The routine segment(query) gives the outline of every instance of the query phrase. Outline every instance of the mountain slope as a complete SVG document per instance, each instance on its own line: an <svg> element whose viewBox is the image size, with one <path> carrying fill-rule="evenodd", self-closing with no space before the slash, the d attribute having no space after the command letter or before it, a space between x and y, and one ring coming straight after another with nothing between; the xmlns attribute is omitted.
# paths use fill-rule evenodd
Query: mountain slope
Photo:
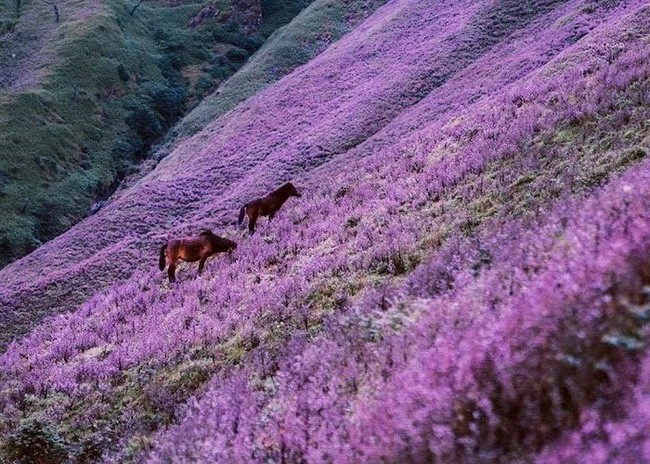
<svg viewBox="0 0 650 464"><path fill-rule="evenodd" d="M156 147L151 157L143 162L138 173L125 179L119 187L127 188L152 170L160 160L169 154L180 141L193 135L213 120L229 111L246 99L277 81L300 65L304 64L357 25L385 2L377 0L355 0L342 3L331 0L316 0L301 12L292 22L276 31L236 74L220 85L216 91L205 98L172 128L161 145Z"/></svg>
<svg viewBox="0 0 650 464"><path fill-rule="evenodd" d="M194 104L234 73L274 30L284 24L309 3L301 0L257 1L228 0L174 3L141 1L138 7L121 1L87 2L60 0L53 2L4 0L0 6L0 113L0 209L3 215L0 230L0 267L26 254L69 228L87 214L93 203L104 200L124 176L132 172L153 144Z"/></svg>
<svg viewBox="0 0 650 464"><path fill-rule="evenodd" d="M70 312L48 320L9 347L1 358L3 453L18 457L24 438L36 435L75 461L101 449L107 460L147 459L153 462L286 461L329 462L352 456L359 462L549 458L564 448L553 440L583 425L582 414L598 415L598 424L624 420L633 405L615 403L616 415L606 404L642 388L633 373L644 359L648 243L647 174L650 9L642 2L423 2L392 1L309 63L230 111L178 146L151 172L94 216L0 272L5 341L17 325L28 331L42 315ZM209 226L241 243L234 259L212 259L200 278L192 265L181 269L178 285L170 288L154 265L163 239ZM232 227L239 206L290 178L302 189L303 199L288 203L275 221L247 239ZM529 373L543 373L544 388ZM43 267L58 271L42 277Z"/></svg>
<svg viewBox="0 0 650 464"><path fill-rule="evenodd" d="M102 228L103 218L107 216L114 226L109 226L94 239L92 248L79 243L87 243L86 238L71 244L65 238L56 243L46 244L44 248L3 271L10 279L4 289L0 289L0 300L3 304L3 317L0 321L0 347L15 337L23 333L46 315L70 309L70 305L83 301L95 291L109 284L120 275L128 277L129 268L120 270L114 266L130 255L132 260L138 261L125 244L131 241L126 237L131 234L152 233L148 225L142 222L139 213L137 220L129 216L127 206L119 215L112 216L113 207L106 206L108 212L88 219L79 226L84 230L99 232ZM308 24L328 24L332 21L329 3L319 1L316 7L327 10L328 14L322 14L318 9L314 12L306 10L306 16L300 19ZM285 47L295 45L295 37L302 41L304 25L288 27L286 33L291 37L279 42ZM373 8L366 6L361 2L351 2L344 10L347 15L361 17ZM172 218L179 216L185 207L186 199L182 199L174 208L181 207L178 211L166 210L163 204L159 206L163 214L170 214ZM274 47L269 47L260 52L260 58L276 64ZM48 276L42 274L42 252L51 246L52 252L45 252L53 259L48 262ZM74 282L70 285L60 286L57 282L72 278ZM250 83L257 79L235 76L238 80ZM146 220L156 221L161 218L157 212ZM135 194L136 201L147 200L140 195ZM14 273L15 265L24 270L20 273ZM225 89L223 95L230 96L233 92ZM192 140L183 140L184 145L192 144ZM246 66L242 73L252 74ZM67 263L73 265L67 269L62 269ZM341 12L335 11L334 19ZM134 198L132 193L127 203ZM98 257L102 256L110 258L106 260ZM234 99L243 98L237 94ZM144 242L134 246L143 246Z"/></svg>

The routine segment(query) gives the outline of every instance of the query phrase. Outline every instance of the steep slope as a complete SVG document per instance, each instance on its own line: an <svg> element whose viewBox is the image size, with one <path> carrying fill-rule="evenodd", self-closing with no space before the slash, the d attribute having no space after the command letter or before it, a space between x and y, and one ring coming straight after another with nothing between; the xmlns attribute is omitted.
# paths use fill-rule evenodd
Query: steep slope
<svg viewBox="0 0 650 464"><path fill-rule="evenodd" d="M420 15L417 25L404 32L399 26L402 18L378 17L379 28L362 27L351 37L336 44L304 70L296 72L280 86L269 89L252 102L241 106L221 122L217 121L196 137L182 142L154 173L100 214L87 220L73 233L43 247L29 257L4 270L6 289L0 295L8 310L0 328L0 335L9 340L8 332L19 334L45 314L55 313L90 296L96 289L120 276L127 277L131 266L138 267L135 249L149 247L151 255L155 254L157 234L172 232L174 221L182 217L179 223L186 223L193 213L208 204L219 215L211 219L216 224L223 223L227 211L236 211L241 201L306 168L317 166L363 142L379 132L399 115L401 109L410 107L446 81L442 78L470 63L478 53L470 48L487 49L490 35L502 26L501 22L512 23L511 18L497 10L495 18L487 22L479 4L474 4L463 14L464 4L453 9L427 10ZM475 78L469 73L450 98L432 99L434 117L444 121L446 113L474 100L482 93L470 94L464 90L464 83ZM515 77L493 68L486 78L487 92ZM239 194L239 201L222 194L234 191L241 179L250 186ZM41 270L44 258L54 271L43 277ZM388 42L396 52L388 56L380 51ZM88 240L87 235L96 231L91 247L79 246ZM447 27L431 32L429 25L443 22ZM133 263L130 267L119 267L127 255ZM417 17L416 6L403 13ZM74 285L57 285L62 280L72 279ZM198 164L202 168L186 169L185 164ZM553 40L549 49L560 49ZM217 141L206 145L208 137ZM273 170L272 177L268 175L270 165ZM550 57L542 55L540 62ZM533 69L529 64L521 69Z"/></svg>
<svg viewBox="0 0 650 464"><path fill-rule="evenodd" d="M569 429L582 426L582 415L592 410L604 422L625 420L604 405L636 389L634 371L643 357L648 252L647 177L650 9L641 2L422 2L405 0L390 2L359 27L310 62L182 143L149 174L107 207L57 239L1 271L4 332L34 327L33 318L64 311L10 346L1 358L3 453L19 457L26 438L39 437L52 450L79 462L111 450L108 460L148 459L153 462L286 461L328 462L352 456L360 462L494 459L499 456L530 459ZM235 259L213 259L200 279L190 265L180 272L179 285L169 288L154 265L162 238L210 226L231 237L239 235L231 226L240 204L290 178L304 190L301 201L288 204L276 221L251 238L242 238ZM627 168L628 174L601 190L597 187ZM543 372L546 387L538 387L530 373ZM616 403L613 410L634 412L634 406ZM42 278L43 267L60 269ZM190 409L178 408L195 394ZM171 428L153 435L162 424Z"/></svg>

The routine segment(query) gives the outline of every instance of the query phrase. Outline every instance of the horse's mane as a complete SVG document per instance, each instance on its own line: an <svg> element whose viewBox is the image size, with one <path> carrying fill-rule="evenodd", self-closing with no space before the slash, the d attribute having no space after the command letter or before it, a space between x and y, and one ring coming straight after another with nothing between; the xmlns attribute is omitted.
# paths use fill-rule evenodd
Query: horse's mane
<svg viewBox="0 0 650 464"><path fill-rule="evenodd" d="M287 182L284 184L275 191L277 192L283 192L291 189L293 186L291 182Z"/></svg>
<svg viewBox="0 0 650 464"><path fill-rule="evenodd" d="M211 230L207 229L205 229L201 231L199 235L202 236L214 236L214 234Z"/></svg>

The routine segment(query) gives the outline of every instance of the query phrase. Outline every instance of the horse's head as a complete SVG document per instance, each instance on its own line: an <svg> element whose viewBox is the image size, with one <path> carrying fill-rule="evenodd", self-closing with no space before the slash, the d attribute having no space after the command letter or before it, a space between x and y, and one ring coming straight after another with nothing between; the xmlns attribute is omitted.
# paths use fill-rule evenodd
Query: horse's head
<svg viewBox="0 0 650 464"><path fill-rule="evenodd" d="M231 240L227 239L223 239L225 243L227 249L226 251L231 254L232 254L232 252L236 250L238 245L237 244L237 243Z"/></svg>
<svg viewBox="0 0 650 464"><path fill-rule="evenodd" d="M292 183L287 183L286 185L289 196L301 197L302 196L295 187Z"/></svg>
<svg viewBox="0 0 650 464"><path fill-rule="evenodd" d="M233 242L232 240L225 238L221 237L217 237L219 240L219 251L231 253L237 249L237 242Z"/></svg>

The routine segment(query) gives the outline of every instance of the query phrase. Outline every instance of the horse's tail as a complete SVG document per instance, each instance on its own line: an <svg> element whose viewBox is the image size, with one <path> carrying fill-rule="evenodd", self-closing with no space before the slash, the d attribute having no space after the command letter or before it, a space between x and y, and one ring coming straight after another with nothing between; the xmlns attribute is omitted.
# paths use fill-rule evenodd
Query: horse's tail
<svg viewBox="0 0 650 464"><path fill-rule="evenodd" d="M239 213L238 224L241 225L244 219L245 214L247 205L246 204L242 206Z"/></svg>
<svg viewBox="0 0 650 464"><path fill-rule="evenodd" d="M159 263L159 267L161 271L164 270L166 264L165 261L165 251L167 247L167 244L166 244L162 246L160 250Z"/></svg>

